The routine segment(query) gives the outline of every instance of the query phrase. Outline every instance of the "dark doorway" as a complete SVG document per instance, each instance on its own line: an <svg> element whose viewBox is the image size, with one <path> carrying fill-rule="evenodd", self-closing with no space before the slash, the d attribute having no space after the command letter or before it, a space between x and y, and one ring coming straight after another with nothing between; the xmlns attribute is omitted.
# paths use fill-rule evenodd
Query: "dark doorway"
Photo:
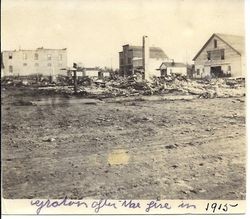
<svg viewBox="0 0 250 219"><path fill-rule="evenodd" d="M221 66L213 66L215 67L211 67L211 75L215 77L223 77L223 73L221 69Z"/></svg>
<svg viewBox="0 0 250 219"><path fill-rule="evenodd" d="M161 69L161 76L165 77L166 75L167 77L167 69Z"/></svg>

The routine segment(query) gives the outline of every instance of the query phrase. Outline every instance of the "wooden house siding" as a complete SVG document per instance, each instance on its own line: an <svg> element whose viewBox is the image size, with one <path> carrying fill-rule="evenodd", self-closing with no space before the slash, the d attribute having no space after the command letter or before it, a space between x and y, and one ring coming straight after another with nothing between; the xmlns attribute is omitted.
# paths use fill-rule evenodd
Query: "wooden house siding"
<svg viewBox="0 0 250 219"><path fill-rule="evenodd" d="M195 71L194 77L199 78L205 77L211 75L211 67L213 67L220 66L222 71L225 72L231 72L231 76L240 76L244 75L244 64L242 58L242 54L241 54L225 42L215 35L214 35L207 44L194 59ZM221 59L217 54L222 50L224 50L224 59ZM211 60L208 60L208 52L210 52L211 56ZM214 40L218 41L217 42L217 46L215 49Z"/></svg>
<svg viewBox="0 0 250 219"><path fill-rule="evenodd" d="M184 76L187 76L187 66L185 64L181 63L181 65L176 64L178 65L176 66L171 66L171 65L169 62L167 65L164 63L162 63L160 67L160 72L162 77L163 76L174 74L180 74Z"/></svg>

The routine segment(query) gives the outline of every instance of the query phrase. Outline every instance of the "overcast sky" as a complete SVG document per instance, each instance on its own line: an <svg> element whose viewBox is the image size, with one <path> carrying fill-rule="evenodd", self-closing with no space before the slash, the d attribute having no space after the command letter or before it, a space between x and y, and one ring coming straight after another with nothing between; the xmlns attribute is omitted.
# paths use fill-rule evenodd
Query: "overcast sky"
<svg viewBox="0 0 250 219"><path fill-rule="evenodd" d="M191 62L192 59L198 51L212 34L216 32L240 35L244 35L244 5L242 0L2 0L1 35L2 36L1 45L2 50L21 49L34 49L42 46L46 48L68 48L68 64L72 66L72 62L82 62L84 66L88 67L97 66L101 67L105 66L117 68L119 63L118 54L124 44L142 45L142 35L148 35L150 40L150 45L162 47L166 54L177 61Z"/></svg>

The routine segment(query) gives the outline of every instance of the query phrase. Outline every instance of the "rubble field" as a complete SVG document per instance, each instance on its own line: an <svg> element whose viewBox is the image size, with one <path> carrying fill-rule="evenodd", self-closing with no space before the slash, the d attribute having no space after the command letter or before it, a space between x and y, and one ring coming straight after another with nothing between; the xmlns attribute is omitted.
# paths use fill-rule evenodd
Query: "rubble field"
<svg viewBox="0 0 250 219"><path fill-rule="evenodd" d="M37 93L46 95L53 95L76 96L90 98L97 98L101 99L106 98L123 97L127 97L159 95L194 95L200 98L216 98L239 97L245 96L245 77L231 78L220 78L200 79L194 80L178 74L169 76L155 77L151 81L147 81L140 79L135 75L125 78L121 77L105 79L78 78L77 83L77 88L74 89L72 80L66 77L59 78L57 82L38 81L31 78L29 79L22 79L4 78L1 82L2 86L7 87L28 87L34 91L33 94L37 95Z"/></svg>
<svg viewBox="0 0 250 219"><path fill-rule="evenodd" d="M62 198L66 197L74 199L90 198L129 199L245 199L246 155L245 99L244 95L229 96L225 98L169 98L163 99L140 96L125 97L121 98L91 99L52 95L45 95L41 92L27 88L20 88L6 87L2 92L2 156L3 196L8 199L31 198ZM191 87L188 92L202 89Z"/></svg>

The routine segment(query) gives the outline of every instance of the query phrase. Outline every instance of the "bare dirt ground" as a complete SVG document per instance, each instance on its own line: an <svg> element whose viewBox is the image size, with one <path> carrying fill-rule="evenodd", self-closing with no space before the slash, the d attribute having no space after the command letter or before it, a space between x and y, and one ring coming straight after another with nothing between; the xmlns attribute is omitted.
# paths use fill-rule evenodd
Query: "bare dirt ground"
<svg viewBox="0 0 250 219"><path fill-rule="evenodd" d="M117 102L107 101L92 102L77 100L73 101L69 98L43 97L38 94L31 96L27 92L9 88L2 92L2 162L3 192L4 198L65 198L74 198L145 199L245 199L245 165L246 159L245 98L230 98L152 101L121 101ZM32 105L28 101L39 101Z"/></svg>

